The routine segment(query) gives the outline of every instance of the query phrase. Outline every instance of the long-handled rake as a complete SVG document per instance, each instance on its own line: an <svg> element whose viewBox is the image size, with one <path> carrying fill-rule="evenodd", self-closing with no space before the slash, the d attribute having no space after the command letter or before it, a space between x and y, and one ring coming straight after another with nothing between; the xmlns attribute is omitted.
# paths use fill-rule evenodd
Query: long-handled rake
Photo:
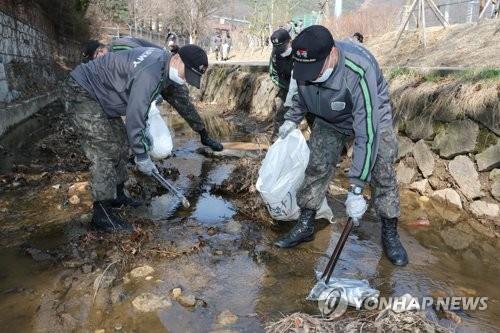
<svg viewBox="0 0 500 333"><path fill-rule="evenodd" d="M151 174L154 179L168 190L170 191L182 201L182 204L184 208L188 208L190 207L190 203L189 202L183 194L173 185L168 182L162 175L155 171Z"/></svg>

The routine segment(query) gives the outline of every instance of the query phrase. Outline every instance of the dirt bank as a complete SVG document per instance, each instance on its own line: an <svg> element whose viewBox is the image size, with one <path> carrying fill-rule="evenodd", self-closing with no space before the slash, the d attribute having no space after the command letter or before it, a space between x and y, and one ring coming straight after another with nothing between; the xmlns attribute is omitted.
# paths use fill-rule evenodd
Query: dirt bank
<svg viewBox="0 0 500 333"><path fill-rule="evenodd" d="M498 20L485 20L480 23L453 25L445 29L436 27L426 29L428 46L425 50L420 40L420 31L405 31L397 47L394 48L397 30L379 37L367 38L366 45L374 54L381 65L393 67L400 66L433 67L460 67L464 68L491 67L500 68L500 33L494 33L498 28Z"/></svg>

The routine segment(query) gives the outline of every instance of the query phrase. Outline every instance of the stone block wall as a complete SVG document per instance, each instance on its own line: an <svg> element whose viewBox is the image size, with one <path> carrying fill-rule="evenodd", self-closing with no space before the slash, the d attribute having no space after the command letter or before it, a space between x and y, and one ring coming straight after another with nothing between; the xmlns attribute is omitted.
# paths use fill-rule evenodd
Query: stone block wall
<svg viewBox="0 0 500 333"><path fill-rule="evenodd" d="M61 79L63 79L69 69L79 62L80 58L79 44L56 35L52 23L47 17L42 9L33 4L14 4L10 1L0 0L0 113L6 113L1 115L2 123L0 135L9 127L30 116L33 112L33 107L25 103L30 100L35 101L39 97L44 96L48 93L54 93ZM26 105L30 112L22 112L22 117L12 114L12 104ZM6 114L8 110L12 117Z"/></svg>

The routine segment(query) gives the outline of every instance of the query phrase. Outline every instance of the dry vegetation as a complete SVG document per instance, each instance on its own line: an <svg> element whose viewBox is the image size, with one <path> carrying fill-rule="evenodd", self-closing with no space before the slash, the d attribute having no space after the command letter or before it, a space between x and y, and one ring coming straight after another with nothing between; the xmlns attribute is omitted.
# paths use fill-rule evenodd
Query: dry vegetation
<svg viewBox="0 0 500 333"><path fill-rule="evenodd" d="M395 29L397 15L400 10L401 9L394 6L386 5L374 6L364 7L347 13L338 18L332 16L323 23L324 26L328 27L334 37L340 39L344 38L348 36L352 36L355 32L359 32L367 36L379 36Z"/></svg>
<svg viewBox="0 0 500 333"><path fill-rule="evenodd" d="M223 193L238 196L233 200L238 207L238 214L241 214L244 218L251 219L266 225L272 225L274 222L267 211L265 203L256 190L254 185L257 181L259 169L261 164L261 158L253 158L247 157L239 160L231 174L216 191L219 191Z"/></svg>
<svg viewBox="0 0 500 333"><path fill-rule="evenodd" d="M415 31L408 31L404 32L398 47L394 48L397 30L395 30L381 36L367 39L366 45L374 54L382 66L414 66L423 67L446 66L467 68L468 67L500 67L500 34L495 32L498 26L498 20L487 20L480 23L453 25L446 29L435 27L427 29L427 46L425 50L421 43L419 34Z"/></svg>
<svg viewBox="0 0 500 333"><path fill-rule="evenodd" d="M386 74L391 86L391 100L393 104L395 117L400 120L406 120L418 117L423 117L429 120L447 121L469 117L488 124L498 124L500 120L500 70L492 69L474 70L460 72L446 76L440 76L432 74L426 75L409 70L395 69Z"/></svg>
<svg viewBox="0 0 500 333"><path fill-rule="evenodd" d="M357 317L345 316L337 320L332 320L318 316L313 316L302 313L295 313L285 317L278 321L270 324L266 328L266 333L285 333L308 332L329 332L333 333L338 332L346 333L363 332L418 332L447 333L452 331L443 327L436 323L427 319L422 313L411 312L397 313L390 311L381 311L380 313L366 312L358 313Z"/></svg>

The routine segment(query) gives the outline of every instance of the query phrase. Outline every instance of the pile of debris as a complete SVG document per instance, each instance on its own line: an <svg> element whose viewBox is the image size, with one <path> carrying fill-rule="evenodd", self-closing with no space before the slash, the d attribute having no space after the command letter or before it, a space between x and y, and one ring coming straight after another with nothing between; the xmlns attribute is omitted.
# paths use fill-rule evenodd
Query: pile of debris
<svg viewBox="0 0 500 333"><path fill-rule="evenodd" d="M390 310L384 310L380 312L359 312L356 317L347 316L340 319L331 319L318 316L314 316L303 313L294 313L266 326L266 333L327 332L340 332L344 333L355 332L419 332L448 333L453 331L442 326L437 323L426 318L424 314L420 312L409 312L397 313Z"/></svg>

